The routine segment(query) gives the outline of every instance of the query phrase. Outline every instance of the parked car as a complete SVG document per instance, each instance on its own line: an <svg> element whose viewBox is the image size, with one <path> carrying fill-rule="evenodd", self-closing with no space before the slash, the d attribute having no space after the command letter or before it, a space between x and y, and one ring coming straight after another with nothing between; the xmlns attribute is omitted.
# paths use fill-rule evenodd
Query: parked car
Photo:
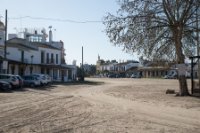
<svg viewBox="0 0 200 133"><path fill-rule="evenodd" d="M162 78L167 79L176 79L177 77L177 75L166 75Z"/></svg>
<svg viewBox="0 0 200 133"><path fill-rule="evenodd" d="M19 81L15 75L9 74L0 74L0 81L5 81L9 83L11 83L9 84L13 87L11 88L15 88L19 87Z"/></svg>
<svg viewBox="0 0 200 133"><path fill-rule="evenodd" d="M126 74L124 73L120 73L119 75L118 73L118 78L126 78Z"/></svg>
<svg viewBox="0 0 200 133"><path fill-rule="evenodd" d="M52 79L49 75L45 74L46 79L47 83L48 84L52 83Z"/></svg>
<svg viewBox="0 0 200 133"><path fill-rule="evenodd" d="M132 73L131 78L141 78L141 75L138 73L134 74L133 75Z"/></svg>
<svg viewBox="0 0 200 133"><path fill-rule="evenodd" d="M162 78L167 79L174 79L178 78L178 74L176 70L169 70L167 74L168 75L166 75Z"/></svg>
<svg viewBox="0 0 200 133"><path fill-rule="evenodd" d="M40 80L40 84L43 85L47 85L48 83L46 76L43 74L32 74L32 76L34 76L38 78Z"/></svg>
<svg viewBox="0 0 200 133"><path fill-rule="evenodd" d="M24 84L23 78L21 76L17 75L15 75L16 77L19 81L19 88L22 88Z"/></svg>
<svg viewBox="0 0 200 133"><path fill-rule="evenodd" d="M42 85L40 83L40 79L39 79L35 76L31 75L27 75L22 77L24 81L24 85L27 86L34 87Z"/></svg>
<svg viewBox="0 0 200 133"><path fill-rule="evenodd" d="M12 88L11 84L5 81L0 81L0 90L3 91L8 91L12 89Z"/></svg>
<svg viewBox="0 0 200 133"><path fill-rule="evenodd" d="M110 74L109 73L108 78L116 78L116 74Z"/></svg>

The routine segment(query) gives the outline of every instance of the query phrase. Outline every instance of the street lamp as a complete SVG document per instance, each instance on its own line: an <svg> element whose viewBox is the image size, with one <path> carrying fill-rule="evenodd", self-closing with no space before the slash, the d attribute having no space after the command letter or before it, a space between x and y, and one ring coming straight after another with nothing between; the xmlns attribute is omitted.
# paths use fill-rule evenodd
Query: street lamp
<svg viewBox="0 0 200 133"><path fill-rule="evenodd" d="M32 74L33 66L32 67L33 61L34 54L33 56L32 54L31 59L31 65L30 70L30 74Z"/></svg>

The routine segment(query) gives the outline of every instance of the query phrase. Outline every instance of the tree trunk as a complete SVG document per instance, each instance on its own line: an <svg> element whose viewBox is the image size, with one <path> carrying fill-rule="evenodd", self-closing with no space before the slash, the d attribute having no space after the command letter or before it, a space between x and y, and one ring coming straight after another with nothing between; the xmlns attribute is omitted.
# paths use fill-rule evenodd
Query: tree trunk
<svg viewBox="0 0 200 133"><path fill-rule="evenodd" d="M188 96L189 94L187 85L187 81L185 75L181 75L183 76L179 76L179 89L180 87L179 95L182 96Z"/></svg>
<svg viewBox="0 0 200 133"><path fill-rule="evenodd" d="M177 63L180 64L184 64L185 62L185 58L183 54L182 47L182 28L179 26L174 29L176 30L173 30L174 37L175 41L175 45L177 58ZM188 96L189 94L188 89L186 76L184 75L180 75L178 76L179 82L179 95L182 96Z"/></svg>

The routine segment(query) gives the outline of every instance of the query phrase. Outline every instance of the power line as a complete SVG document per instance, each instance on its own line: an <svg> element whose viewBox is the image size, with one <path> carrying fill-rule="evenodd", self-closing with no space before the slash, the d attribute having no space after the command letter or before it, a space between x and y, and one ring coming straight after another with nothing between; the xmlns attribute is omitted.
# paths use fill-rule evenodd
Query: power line
<svg viewBox="0 0 200 133"><path fill-rule="evenodd" d="M28 18L29 19L40 20L53 21L62 22L77 23L101 23L104 21L94 20L89 20L83 21L79 21L68 19L64 19L52 18L38 17L26 16L22 16L24 17L10 17L9 19L17 20L20 19L24 19Z"/></svg>

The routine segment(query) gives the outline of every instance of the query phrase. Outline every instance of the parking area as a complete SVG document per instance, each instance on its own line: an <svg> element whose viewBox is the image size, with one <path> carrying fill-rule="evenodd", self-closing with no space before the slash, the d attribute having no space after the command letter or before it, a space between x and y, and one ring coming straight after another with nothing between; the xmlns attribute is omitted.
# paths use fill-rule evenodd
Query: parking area
<svg viewBox="0 0 200 133"><path fill-rule="evenodd" d="M8 91L12 91L18 89L23 89L25 87L32 87L30 88L40 87L42 86L43 87L45 86L46 87L52 83L52 79L49 75L43 74L34 74L22 76L18 75L8 74L0 74L0 91L6 92Z"/></svg>

